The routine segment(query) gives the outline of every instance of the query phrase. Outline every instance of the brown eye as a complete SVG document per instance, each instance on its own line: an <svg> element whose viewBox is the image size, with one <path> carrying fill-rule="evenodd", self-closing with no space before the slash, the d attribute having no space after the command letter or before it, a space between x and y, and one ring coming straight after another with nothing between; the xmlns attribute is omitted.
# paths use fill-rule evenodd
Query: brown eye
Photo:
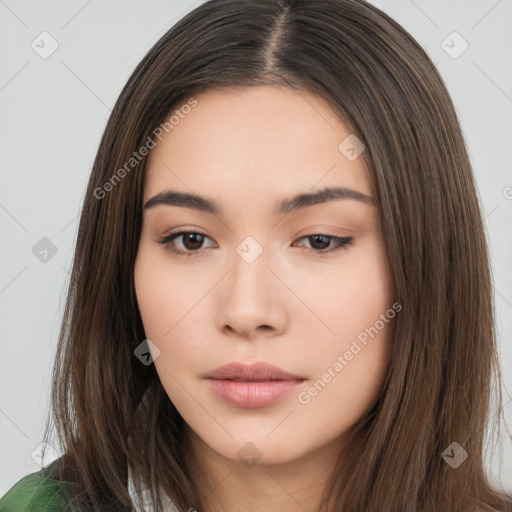
<svg viewBox="0 0 512 512"><path fill-rule="evenodd" d="M166 236L157 242L165 247L166 250L179 255L188 256L194 256L199 255L205 240L210 238L203 233L190 231L183 231ZM177 248L176 245L181 238L181 248Z"/></svg>
<svg viewBox="0 0 512 512"><path fill-rule="evenodd" d="M200 234L196 233L186 233L179 236L183 236L182 242L184 246L187 250L195 250L200 249L202 244L204 240L204 236Z"/></svg>
<svg viewBox="0 0 512 512"><path fill-rule="evenodd" d="M337 237L333 235L321 234L313 234L300 238L303 239L307 239L310 241L311 249L318 253L327 252L331 252L345 247L352 243L353 239L352 237ZM334 248L328 249L332 242L336 242Z"/></svg>

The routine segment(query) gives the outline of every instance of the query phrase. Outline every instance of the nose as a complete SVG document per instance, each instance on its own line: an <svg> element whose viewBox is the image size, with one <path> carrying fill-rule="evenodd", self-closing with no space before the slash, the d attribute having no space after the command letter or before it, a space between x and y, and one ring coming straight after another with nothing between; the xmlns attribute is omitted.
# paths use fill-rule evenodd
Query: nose
<svg viewBox="0 0 512 512"><path fill-rule="evenodd" d="M254 261L246 260L236 252L232 260L232 268L219 287L216 288L216 319L217 327L227 335L251 340L260 337L269 337L274 336L285 331L288 323L286 288L276 275L275 265L270 264L264 250Z"/></svg>

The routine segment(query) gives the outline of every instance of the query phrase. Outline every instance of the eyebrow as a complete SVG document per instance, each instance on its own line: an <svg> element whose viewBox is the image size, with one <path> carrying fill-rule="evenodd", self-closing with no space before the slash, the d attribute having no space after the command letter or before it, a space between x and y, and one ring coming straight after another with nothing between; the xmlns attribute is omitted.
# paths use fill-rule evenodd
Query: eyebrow
<svg viewBox="0 0 512 512"><path fill-rule="evenodd" d="M311 193L301 193L292 197L293 198L283 200L276 205L274 212L277 214L284 214L318 204L336 200L354 200L369 205L375 205L374 199L367 195L352 189L344 187L330 187ZM223 210L219 203L213 200L194 194L168 189L159 193L147 201L144 207L145 211L160 205L165 205L185 207L217 215L222 215Z"/></svg>

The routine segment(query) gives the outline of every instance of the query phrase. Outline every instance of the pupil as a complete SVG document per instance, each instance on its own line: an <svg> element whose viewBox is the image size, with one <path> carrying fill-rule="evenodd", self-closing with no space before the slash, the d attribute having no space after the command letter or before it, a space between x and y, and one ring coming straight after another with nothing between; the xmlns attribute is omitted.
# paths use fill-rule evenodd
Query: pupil
<svg viewBox="0 0 512 512"><path fill-rule="evenodd" d="M186 233L184 240L184 244L186 248L191 250L200 248L202 244L202 235L190 233L188 233L187 235ZM186 243L192 240L192 246L191 248L189 243Z"/></svg>
<svg viewBox="0 0 512 512"><path fill-rule="evenodd" d="M321 235L314 235L311 237L313 240L312 247L320 249L322 249L329 245L329 241L328 237ZM320 246L316 243L319 239L324 241L320 241Z"/></svg>

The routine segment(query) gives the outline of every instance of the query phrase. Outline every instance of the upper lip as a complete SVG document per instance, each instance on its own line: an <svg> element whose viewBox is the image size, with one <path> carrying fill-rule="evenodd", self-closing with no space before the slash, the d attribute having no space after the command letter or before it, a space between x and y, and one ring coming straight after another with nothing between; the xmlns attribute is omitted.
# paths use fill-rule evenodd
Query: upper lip
<svg viewBox="0 0 512 512"><path fill-rule="evenodd" d="M304 380L304 378L290 373L274 365L264 362L258 362L251 364L246 364L239 362L232 362L219 367L206 375L206 378L221 380L261 381L272 380Z"/></svg>

